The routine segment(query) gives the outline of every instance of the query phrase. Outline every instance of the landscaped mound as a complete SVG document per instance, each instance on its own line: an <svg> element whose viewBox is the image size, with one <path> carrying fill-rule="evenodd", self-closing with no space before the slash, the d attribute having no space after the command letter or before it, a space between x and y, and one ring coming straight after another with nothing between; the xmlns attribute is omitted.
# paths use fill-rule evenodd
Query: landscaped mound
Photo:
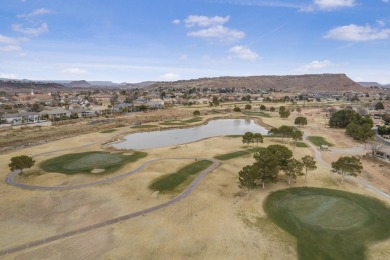
<svg viewBox="0 0 390 260"><path fill-rule="evenodd" d="M356 194L336 190L317 188L291 188L272 193L268 196L263 206L268 215L274 222L292 235L296 236L298 245L298 254L300 259L365 259L365 246L377 241L386 239L390 237L390 209L383 203L375 199Z"/></svg>
<svg viewBox="0 0 390 260"><path fill-rule="evenodd" d="M49 172L55 172L67 174L87 173L91 173L95 174L100 173L104 173L105 174L110 173L121 168L124 164L134 162L146 156L147 154L143 152L135 152L130 155L125 155L121 153L116 153L102 152L94 151L96 152L91 152L68 154L53 158L45 161L40 164L40 166L44 171Z"/></svg>

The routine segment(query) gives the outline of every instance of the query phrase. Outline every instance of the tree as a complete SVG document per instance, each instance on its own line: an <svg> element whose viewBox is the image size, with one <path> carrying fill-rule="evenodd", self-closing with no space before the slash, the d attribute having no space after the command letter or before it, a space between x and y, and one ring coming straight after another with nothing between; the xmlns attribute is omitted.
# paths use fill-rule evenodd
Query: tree
<svg viewBox="0 0 390 260"><path fill-rule="evenodd" d="M383 143L382 143L378 140L374 140L376 139L369 141L369 146L371 151L372 157L375 158L379 150L383 145Z"/></svg>
<svg viewBox="0 0 390 260"><path fill-rule="evenodd" d="M253 107L249 104L246 104L245 106L245 110L251 110L252 108Z"/></svg>
<svg viewBox="0 0 390 260"><path fill-rule="evenodd" d="M268 150L264 150L254 155L255 162L251 165L245 166L239 173L240 188L246 188L248 189L253 188L261 184L264 189L266 183L277 183L277 175L279 171L278 166L278 161L274 154Z"/></svg>
<svg viewBox="0 0 390 260"><path fill-rule="evenodd" d="M213 100L212 103L216 106L220 105L219 104L219 101L218 97L214 96L212 100Z"/></svg>
<svg viewBox="0 0 390 260"><path fill-rule="evenodd" d="M279 108L279 112L284 111L286 111L286 107L284 106L280 106Z"/></svg>
<svg viewBox="0 0 390 260"><path fill-rule="evenodd" d="M20 170L22 175L23 172L23 169L30 168L35 164L35 161L30 157L25 155L21 155L21 156L12 157L10 162L9 165L11 171Z"/></svg>
<svg viewBox="0 0 390 260"><path fill-rule="evenodd" d="M257 147L259 142L262 143L263 143L263 137L260 133L256 133L254 134L253 135L254 143L255 141L257 145Z"/></svg>
<svg viewBox="0 0 390 260"><path fill-rule="evenodd" d="M303 164L299 161L294 158L290 159L289 159L284 170L284 171L288 178L288 182L289 186L291 183L291 179L295 179L299 176L300 176L304 175L302 171L303 171Z"/></svg>
<svg viewBox="0 0 390 260"><path fill-rule="evenodd" d="M289 110L285 110L283 111L279 111L279 114L281 118L288 118L290 115L291 114Z"/></svg>
<svg viewBox="0 0 390 260"><path fill-rule="evenodd" d="M297 125L300 126L300 127L304 125L307 125L307 118L305 117L297 117L294 122L296 126Z"/></svg>
<svg viewBox="0 0 390 260"><path fill-rule="evenodd" d="M195 110L193 113L194 116L200 116L200 111L199 110Z"/></svg>
<svg viewBox="0 0 390 260"><path fill-rule="evenodd" d="M307 176L308 170L315 170L317 168L315 158L311 156L307 155L301 158L303 166L305 169L305 183L307 180Z"/></svg>
<svg viewBox="0 0 390 260"><path fill-rule="evenodd" d="M276 111L275 110L275 107L271 107L270 110L272 112Z"/></svg>
<svg viewBox="0 0 390 260"><path fill-rule="evenodd" d="M251 132L247 132L243 135L242 140L242 142L245 144L249 145L250 143L254 143L254 134Z"/></svg>
<svg viewBox="0 0 390 260"><path fill-rule="evenodd" d="M261 105L260 108L260 110L264 111L265 109L266 111L266 106L265 105Z"/></svg>
<svg viewBox="0 0 390 260"><path fill-rule="evenodd" d="M301 113L302 110L301 109L298 105L296 108L296 111L299 113Z"/></svg>
<svg viewBox="0 0 390 260"><path fill-rule="evenodd" d="M241 112L241 109L238 107L234 107L233 111L236 112Z"/></svg>
<svg viewBox="0 0 390 260"><path fill-rule="evenodd" d="M284 171L286 169L289 158L290 160L293 156L293 155L292 151L285 146L281 145L271 145L267 147L267 151L268 150L274 154L278 160L280 168L280 169Z"/></svg>
<svg viewBox="0 0 390 260"><path fill-rule="evenodd" d="M376 102L375 109L376 110L384 109L384 106L382 102L378 102L377 104Z"/></svg>
<svg viewBox="0 0 390 260"><path fill-rule="evenodd" d="M297 143L297 141L302 140L303 136L303 132L300 131L296 129L294 129L291 135L291 137L294 141L295 147Z"/></svg>
<svg viewBox="0 0 390 260"><path fill-rule="evenodd" d="M361 172L363 168L359 158L354 156L348 157L350 156L342 156L336 161L331 163L332 169L333 171L341 175L341 183L343 183L344 179L345 176L349 175L353 176L357 176Z"/></svg>
<svg viewBox="0 0 390 260"><path fill-rule="evenodd" d="M359 114L352 110L340 110L332 114L329 120L329 126L335 128L344 128L348 126L352 121L360 116Z"/></svg>

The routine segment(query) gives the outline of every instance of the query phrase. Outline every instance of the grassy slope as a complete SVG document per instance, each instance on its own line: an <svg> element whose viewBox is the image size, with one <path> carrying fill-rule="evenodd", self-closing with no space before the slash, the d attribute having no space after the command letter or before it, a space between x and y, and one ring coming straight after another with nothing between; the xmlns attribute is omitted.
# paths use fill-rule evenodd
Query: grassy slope
<svg viewBox="0 0 390 260"><path fill-rule="evenodd" d="M388 239L390 236L390 209L384 204L378 200L357 194L336 190L317 188L289 188L272 193L267 198L263 206L269 217L282 228L291 234L297 237L299 259L365 259L364 251L366 245L373 242ZM317 195L328 196L331 198L341 198L358 207L365 215L367 219L361 226L343 230L324 228L320 222L318 225L307 224L303 221L297 219L297 215L292 212L289 206L290 201L296 196L319 196ZM338 211L342 212L343 208L337 209L319 205L318 208L321 215L338 214ZM343 216L342 223L348 223L348 218L352 222L356 219L356 214L347 214L350 212L343 212ZM303 211L306 205L302 205ZM333 212L326 212L331 210Z"/></svg>
<svg viewBox="0 0 390 260"><path fill-rule="evenodd" d="M329 146L333 146L334 145L326 141L323 137L317 136L309 136L308 139L310 142L317 146L325 145Z"/></svg>
<svg viewBox="0 0 390 260"><path fill-rule="evenodd" d="M160 177L153 181L149 188L155 191L163 192L172 192L170 191L181 192L185 188L185 184L193 180L197 174L206 169L213 163L208 160L200 160L202 161L197 161L186 166L174 173L168 174Z"/></svg>
<svg viewBox="0 0 390 260"><path fill-rule="evenodd" d="M85 153L78 153L68 154L53 158L45 161L40 164L40 166L44 171L49 172L55 172L67 174L88 173L92 170L96 168L102 168L106 170L102 174L110 173L120 168L125 164L135 162L140 159L146 157L147 154L143 152L135 152L131 155L125 155L118 153L113 154L105 152L87 152ZM112 162L101 160L103 161L96 161L94 165L88 164L83 167L71 168L67 168L66 165L77 164L82 164L83 157L85 158L96 155L103 156L106 154L112 157L116 159Z"/></svg>

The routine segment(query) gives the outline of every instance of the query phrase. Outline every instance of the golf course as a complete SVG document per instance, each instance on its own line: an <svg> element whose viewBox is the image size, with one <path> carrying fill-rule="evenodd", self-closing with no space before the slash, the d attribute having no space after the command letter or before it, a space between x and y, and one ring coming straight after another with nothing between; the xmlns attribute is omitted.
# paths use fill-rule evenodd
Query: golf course
<svg viewBox="0 0 390 260"><path fill-rule="evenodd" d="M297 238L297 245L299 259L365 259L365 247L371 243L389 238L390 234L390 209L383 203L378 200L357 194L337 190L318 188L290 188L271 193L267 198L264 204L264 209L272 220L279 226Z"/></svg>

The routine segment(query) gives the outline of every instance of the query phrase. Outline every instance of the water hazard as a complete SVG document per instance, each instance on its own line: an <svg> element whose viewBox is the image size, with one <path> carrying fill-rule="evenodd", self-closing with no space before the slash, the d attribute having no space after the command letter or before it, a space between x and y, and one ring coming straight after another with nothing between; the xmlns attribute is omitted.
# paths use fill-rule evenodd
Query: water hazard
<svg viewBox="0 0 390 260"><path fill-rule="evenodd" d="M119 149L134 149L138 150L143 149L157 148L178 145L192 142L211 137L229 135L242 135L246 132L260 133L264 135L269 132L263 127L256 124L253 120L241 119L221 119L219 120L214 120L205 125L182 129L176 129L160 131L137 133L128 135L124 137L124 141L113 145L112 146Z"/></svg>

